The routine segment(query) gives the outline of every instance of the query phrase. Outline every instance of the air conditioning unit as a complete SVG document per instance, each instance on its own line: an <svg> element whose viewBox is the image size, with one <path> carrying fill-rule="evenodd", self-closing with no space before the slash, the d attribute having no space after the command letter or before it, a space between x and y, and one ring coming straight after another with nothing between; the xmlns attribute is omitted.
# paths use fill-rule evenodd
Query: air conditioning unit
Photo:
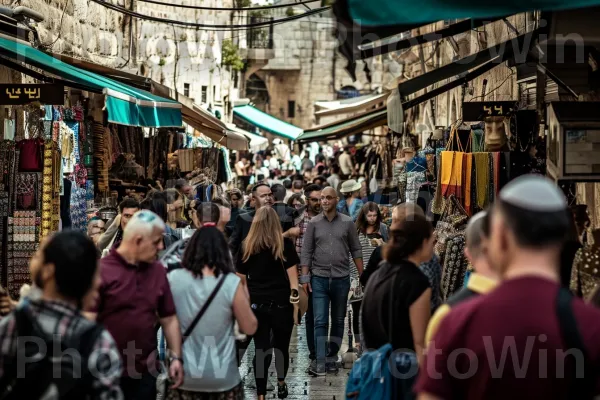
<svg viewBox="0 0 600 400"><path fill-rule="evenodd" d="M595 181L600 179L600 102L553 102L548 105L547 112L547 174L555 180Z"/></svg>

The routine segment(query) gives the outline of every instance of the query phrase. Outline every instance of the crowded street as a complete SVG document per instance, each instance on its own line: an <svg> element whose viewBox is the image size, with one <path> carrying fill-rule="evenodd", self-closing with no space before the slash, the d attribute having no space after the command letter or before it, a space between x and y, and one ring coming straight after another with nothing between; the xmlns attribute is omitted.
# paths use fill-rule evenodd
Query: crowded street
<svg viewBox="0 0 600 400"><path fill-rule="evenodd" d="M245 399L384 400L600 400L600 0L489 2L368 0L0 0L0 287L0 400L240 400Z"/></svg>

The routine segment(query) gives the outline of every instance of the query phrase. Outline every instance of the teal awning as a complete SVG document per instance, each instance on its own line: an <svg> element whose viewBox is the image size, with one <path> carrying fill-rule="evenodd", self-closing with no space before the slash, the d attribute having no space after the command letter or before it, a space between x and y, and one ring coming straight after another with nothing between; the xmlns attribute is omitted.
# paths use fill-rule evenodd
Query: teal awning
<svg viewBox="0 0 600 400"><path fill-rule="evenodd" d="M235 106L233 110L234 115L240 118L246 122L259 128L278 136L293 140L295 140L299 135L303 133L302 129L288 123L280 120L250 105Z"/></svg>
<svg viewBox="0 0 600 400"><path fill-rule="evenodd" d="M387 106L382 108L355 116L326 125L306 130L298 138L299 143L318 141L325 141L337 139L351 135L355 135L374 128L387 124Z"/></svg>
<svg viewBox="0 0 600 400"><path fill-rule="evenodd" d="M443 20L470 18L479 19L506 16L528 11L540 10L545 11L554 11L599 6L600 0L509 0L501 1L483 0L479 1L465 0L423 0L419 1L409 0L346 0L350 17L358 24L371 27L397 25L422 25Z"/></svg>
<svg viewBox="0 0 600 400"><path fill-rule="evenodd" d="M116 124L145 127L182 127L182 121L181 104L176 101L163 98L92 72L84 70L63 62L41 51L24 44L0 37L0 54L16 61L32 65L59 77L75 82L80 86L89 87L91 91L102 92L105 96L105 104L108 114L108 121Z"/></svg>

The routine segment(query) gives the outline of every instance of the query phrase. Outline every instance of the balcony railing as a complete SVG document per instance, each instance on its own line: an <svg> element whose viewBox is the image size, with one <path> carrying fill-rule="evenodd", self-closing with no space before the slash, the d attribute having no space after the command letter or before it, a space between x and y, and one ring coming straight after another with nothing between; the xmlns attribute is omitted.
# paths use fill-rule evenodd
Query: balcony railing
<svg viewBox="0 0 600 400"><path fill-rule="evenodd" d="M274 45L273 42L273 25L269 25L263 27L249 28L248 33L248 49L273 49ZM253 16L248 16L248 24L253 24L273 21L273 17Z"/></svg>

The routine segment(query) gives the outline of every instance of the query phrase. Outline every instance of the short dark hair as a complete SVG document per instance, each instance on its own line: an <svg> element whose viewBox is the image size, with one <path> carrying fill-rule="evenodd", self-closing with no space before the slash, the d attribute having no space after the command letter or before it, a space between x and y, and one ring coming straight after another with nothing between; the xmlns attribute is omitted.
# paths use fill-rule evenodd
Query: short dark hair
<svg viewBox="0 0 600 400"><path fill-rule="evenodd" d="M275 201L279 202L284 200L287 192L285 188L282 184L274 184L271 186L271 190L273 194Z"/></svg>
<svg viewBox="0 0 600 400"><path fill-rule="evenodd" d="M424 215L418 214L413 214L411 218L405 219L402 223L399 229L390 230L390 241L385 245L384 252L384 256L385 260L393 264L401 262L420 249L423 244L424 240L431 238L433 232L433 228L431 224Z"/></svg>
<svg viewBox="0 0 600 400"><path fill-rule="evenodd" d="M260 187L266 187L270 188L270 186L266 183L261 183L263 182L255 184L252 188L252 193L256 193L257 189Z"/></svg>
<svg viewBox="0 0 600 400"><path fill-rule="evenodd" d="M313 183L317 182L315 181L320 181L324 183L327 181L327 178L323 177L325 176L320 175L318 176L313 179Z"/></svg>
<svg viewBox="0 0 600 400"><path fill-rule="evenodd" d="M339 174L340 170L340 168L338 164L333 164L330 169L331 169L331 173L334 174Z"/></svg>
<svg viewBox="0 0 600 400"><path fill-rule="evenodd" d="M135 208L140 209L140 205L138 201L132 198L127 197L129 198L122 199L124 200L119 204L119 212L122 213L124 209L129 208Z"/></svg>
<svg viewBox="0 0 600 400"><path fill-rule="evenodd" d="M77 300L81 307L81 302L92 286L97 267L97 259L98 255L97 250L93 242L82 232L78 230L66 229L53 235L43 249L44 264L53 264L56 284L58 291L64 296L68 298Z"/></svg>
<svg viewBox="0 0 600 400"><path fill-rule="evenodd" d="M296 189L302 189L304 185L304 181L302 180L297 180L293 182L293 188Z"/></svg>
<svg viewBox="0 0 600 400"><path fill-rule="evenodd" d="M201 223L208 223L206 222L218 223L220 219L220 210L218 205L214 203L204 202L199 202L196 206L195 210L197 214L197 217Z"/></svg>
<svg viewBox="0 0 600 400"><path fill-rule="evenodd" d="M148 210L153 212L159 216L164 222L167 222L168 216L168 211L166 197L163 193L157 192L154 196L145 199L140 203L139 208L144 210ZM130 208L129 206L124 208Z"/></svg>
<svg viewBox="0 0 600 400"><path fill-rule="evenodd" d="M197 276L201 277L203 268L207 266L215 268L215 275L234 273L233 264L227 241L222 233L215 227L202 227L196 231L190 239L183 256L182 262L182 266Z"/></svg>
<svg viewBox="0 0 600 400"><path fill-rule="evenodd" d="M292 181L290 179L286 179L284 180L283 181L283 186L284 186L286 190L288 190L292 188Z"/></svg>
<svg viewBox="0 0 600 400"><path fill-rule="evenodd" d="M315 184L308 184L304 189L304 194L307 198L312 192L317 191L321 191L322 189L323 188L319 185Z"/></svg>
<svg viewBox="0 0 600 400"><path fill-rule="evenodd" d="M501 213L508 229L514 234L519 245L526 248L539 249L558 245L562 246L566 240L570 225L569 210L565 210L553 212L544 212L528 210L522 208L508 203L499 198L496 207Z"/></svg>
<svg viewBox="0 0 600 400"><path fill-rule="evenodd" d="M178 179L175 184L174 188L178 190L182 189L184 187L189 185L188 181L184 179Z"/></svg>

